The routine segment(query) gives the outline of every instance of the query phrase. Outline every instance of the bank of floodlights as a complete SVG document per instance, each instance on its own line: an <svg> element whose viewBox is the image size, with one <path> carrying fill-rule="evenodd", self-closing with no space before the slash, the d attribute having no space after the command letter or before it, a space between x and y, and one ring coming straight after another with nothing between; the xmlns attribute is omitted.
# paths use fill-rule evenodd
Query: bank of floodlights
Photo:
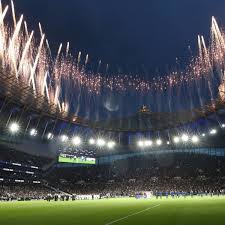
<svg viewBox="0 0 225 225"><path fill-rule="evenodd" d="M144 141L140 140L137 142L137 145L141 148L145 147Z"/></svg>
<svg viewBox="0 0 225 225"><path fill-rule="evenodd" d="M53 134L49 132L47 135L47 139L50 140L51 140L55 137L54 136Z"/></svg>
<svg viewBox="0 0 225 225"><path fill-rule="evenodd" d="M91 138L89 140L89 144L92 145L94 145L96 143L95 139Z"/></svg>
<svg viewBox="0 0 225 225"><path fill-rule="evenodd" d="M187 141L188 143L189 138L187 134L183 134L181 137L181 140L186 143Z"/></svg>
<svg viewBox="0 0 225 225"><path fill-rule="evenodd" d="M31 137L32 135L34 137L35 135L36 137L38 133L36 129L32 128L34 129L31 129L29 133Z"/></svg>
<svg viewBox="0 0 225 225"><path fill-rule="evenodd" d="M12 122L9 126L9 132L13 134L15 134L19 132L20 128L19 124L15 122Z"/></svg>
<svg viewBox="0 0 225 225"><path fill-rule="evenodd" d="M173 139L174 143L176 144L180 142L180 138L177 136L176 135Z"/></svg>
<svg viewBox="0 0 225 225"><path fill-rule="evenodd" d="M101 147L105 146L106 143L104 139L100 138L98 139L97 140L97 146Z"/></svg>
<svg viewBox="0 0 225 225"><path fill-rule="evenodd" d="M157 139L156 142L157 147L158 146L162 145L162 140L161 139Z"/></svg>
<svg viewBox="0 0 225 225"><path fill-rule="evenodd" d="M72 144L75 146L79 146L81 143L81 138L78 136L76 136L72 138Z"/></svg>
<svg viewBox="0 0 225 225"><path fill-rule="evenodd" d="M61 135L60 138L61 142L65 143L66 142L68 141L68 136L64 135Z"/></svg>
<svg viewBox="0 0 225 225"><path fill-rule="evenodd" d="M107 147L110 149L111 149L115 147L115 142L114 141L110 141L107 143Z"/></svg>
<svg viewBox="0 0 225 225"><path fill-rule="evenodd" d="M144 142L144 146L147 147L151 147L153 144L154 143L150 140L145 140Z"/></svg>
<svg viewBox="0 0 225 225"><path fill-rule="evenodd" d="M137 143L138 147L143 148L147 148L152 146L153 144L154 143L150 140L139 140Z"/></svg>
<svg viewBox="0 0 225 225"><path fill-rule="evenodd" d="M171 142L167 140L168 141L165 141L165 144L170 145L172 141L175 144L182 142L182 143L193 142L191 143L196 144L200 141L200 137L196 135L190 136L189 136L185 133L180 136L174 136ZM90 145L96 146L101 148L105 146L109 149L111 149L115 147L116 143L113 141L108 140L104 140L104 139L100 137L96 139L92 138L91 138L86 142ZM146 148L156 146L160 146L164 143L163 142L160 138L154 141L146 139L141 139L137 141L136 145L140 148ZM20 125L16 122L11 122L8 126L8 131L12 134L14 134L19 133L20 129ZM75 146L79 146L82 142L81 138L77 136L70 138L70 143L71 143ZM59 136L59 140L64 143L65 143L69 140L69 136L62 134L64 135ZM38 135L38 131L33 128L29 131L29 135L34 137ZM214 128L210 130L208 134L211 135L216 135L218 131L216 128ZM45 137L49 140L53 139L54 135L51 133L47 133ZM220 128L225 129L225 123L221 123L223 124L220 124ZM208 135L205 133L200 134L201 137L205 137Z"/></svg>
<svg viewBox="0 0 225 225"><path fill-rule="evenodd" d="M199 142L199 137L195 135L192 137L192 142L195 144Z"/></svg>
<svg viewBox="0 0 225 225"><path fill-rule="evenodd" d="M211 131L210 129L210 134L213 135L214 135L218 132L217 131L216 129L212 129Z"/></svg>

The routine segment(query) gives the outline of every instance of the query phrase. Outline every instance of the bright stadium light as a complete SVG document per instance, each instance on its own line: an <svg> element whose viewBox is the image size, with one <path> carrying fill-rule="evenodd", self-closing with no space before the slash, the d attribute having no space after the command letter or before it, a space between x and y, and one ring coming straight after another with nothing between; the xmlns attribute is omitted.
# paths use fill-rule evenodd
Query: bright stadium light
<svg viewBox="0 0 225 225"><path fill-rule="evenodd" d="M204 133L203 132L202 137L205 137L207 135Z"/></svg>
<svg viewBox="0 0 225 225"><path fill-rule="evenodd" d="M213 135L217 133L217 130L216 129L212 129L210 132L211 135Z"/></svg>
<svg viewBox="0 0 225 225"><path fill-rule="evenodd" d="M152 146L153 142L150 140L146 140L145 142L144 140L144 144L147 148L148 147Z"/></svg>
<svg viewBox="0 0 225 225"><path fill-rule="evenodd" d="M170 145L170 143L171 142L167 141L167 145Z"/></svg>
<svg viewBox="0 0 225 225"><path fill-rule="evenodd" d="M37 130L33 128L33 129L30 130L30 136L36 136L38 132L37 131Z"/></svg>
<svg viewBox="0 0 225 225"><path fill-rule="evenodd" d="M20 128L19 124L15 122L14 122L10 124L9 127L9 131L13 134L18 133Z"/></svg>
<svg viewBox="0 0 225 225"><path fill-rule="evenodd" d="M179 143L180 142L180 138L176 136L176 137L173 138L174 143Z"/></svg>
<svg viewBox="0 0 225 225"><path fill-rule="evenodd" d="M115 142L111 141L110 140L107 144L107 147L110 149L114 148L115 144Z"/></svg>
<svg viewBox="0 0 225 225"><path fill-rule="evenodd" d="M225 128L225 124L222 124L221 127L224 128Z"/></svg>
<svg viewBox="0 0 225 225"><path fill-rule="evenodd" d="M194 143L198 143L199 141L198 135L197 137L195 134L192 138L192 142Z"/></svg>
<svg viewBox="0 0 225 225"><path fill-rule="evenodd" d="M162 145L162 140L161 139L157 139L156 142L156 143L158 146Z"/></svg>
<svg viewBox="0 0 225 225"><path fill-rule="evenodd" d="M96 139L90 138L89 140L89 144L92 145L94 145L96 143L95 140Z"/></svg>
<svg viewBox="0 0 225 225"><path fill-rule="evenodd" d="M64 135L63 136L62 134L60 138L62 142L66 142L68 140L68 136Z"/></svg>
<svg viewBox="0 0 225 225"><path fill-rule="evenodd" d="M140 140L141 141L137 141L139 142L137 143L139 147L142 147L140 148L144 147L145 143L144 145L144 141Z"/></svg>
<svg viewBox="0 0 225 225"><path fill-rule="evenodd" d="M182 141L184 142L188 142L189 138L188 135L184 134L181 136Z"/></svg>
<svg viewBox="0 0 225 225"><path fill-rule="evenodd" d="M51 140L52 138L53 140L54 136L52 133L48 133L47 135L47 139Z"/></svg>
<svg viewBox="0 0 225 225"><path fill-rule="evenodd" d="M106 143L104 139L99 138L98 140L97 138L97 144L99 147L103 147Z"/></svg>
<svg viewBox="0 0 225 225"><path fill-rule="evenodd" d="M78 136L76 136L72 138L72 141L73 145L77 146L81 144L81 138Z"/></svg>

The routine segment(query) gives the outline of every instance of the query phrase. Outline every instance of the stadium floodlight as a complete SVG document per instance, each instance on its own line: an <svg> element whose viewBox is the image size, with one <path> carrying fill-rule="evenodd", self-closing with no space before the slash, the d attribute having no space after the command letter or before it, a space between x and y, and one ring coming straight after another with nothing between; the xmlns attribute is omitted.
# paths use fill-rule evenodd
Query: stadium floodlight
<svg viewBox="0 0 225 225"><path fill-rule="evenodd" d="M157 139L156 142L156 143L158 146L162 145L162 140L161 139Z"/></svg>
<svg viewBox="0 0 225 225"><path fill-rule="evenodd" d="M48 133L47 135L47 139L49 139L49 140L54 138L54 135L52 133Z"/></svg>
<svg viewBox="0 0 225 225"><path fill-rule="evenodd" d="M72 141L73 145L77 146L81 144L81 138L78 136L76 136L72 138Z"/></svg>
<svg viewBox="0 0 225 225"><path fill-rule="evenodd" d="M62 134L60 138L62 142L66 142L68 140L68 136L64 135L63 136Z"/></svg>
<svg viewBox="0 0 225 225"><path fill-rule="evenodd" d="M92 145L94 145L96 143L95 139L91 138L89 140L89 144Z"/></svg>
<svg viewBox="0 0 225 225"><path fill-rule="evenodd" d="M110 140L107 144L107 146L110 150L111 149L115 146L115 142L111 141Z"/></svg>
<svg viewBox="0 0 225 225"><path fill-rule="evenodd" d="M212 129L210 132L211 135L213 135L217 133L217 130L216 129Z"/></svg>
<svg viewBox="0 0 225 225"><path fill-rule="evenodd" d="M145 142L144 140L144 144L147 148L148 147L152 146L153 142L150 140L146 140Z"/></svg>
<svg viewBox="0 0 225 225"><path fill-rule="evenodd" d="M20 128L19 124L15 122L12 122L9 126L9 131L13 134L18 133Z"/></svg>
<svg viewBox="0 0 225 225"><path fill-rule="evenodd" d="M37 130L33 128L33 129L30 130L30 136L36 136L38 132L37 131Z"/></svg>
<svg viewBox="0 0 225 225"><path fill-rule="evenodd" d="M202 137L205 137L207 135L204 133L203 132Z"/></svg>
<svg viewBox="0 0 225 225"><path fill-rule="evenodd" d="M179 143L180 142L180 138L176 136L176 137L173 138L174 143Z"/></svg>
<svg viewBox="0 0 225 225"><path fill-rule="evenodd" d="M225 124L222 124L221 127L224 128L225 128Z"/></svg>
<svg viewBox="0 0 225 225"><path fill-rule="evenodd" d="M187 134L183 134L181 137L182 141L184 142L188 142L189 138Z"/></svg>
<svg viewBox="0 0 225 225"><path fill-rule="evenodd" d="M194 143L198 143L199 141L198 135L197 137L195 134L192 138L192 142Z"/></svg>
<svg viewBox="0 0 225 225"><path fill-rule="evenodd" d="M170 145L170 143L171 142L167 141L167 145Z"/></svg>
<svg viewBox="0 0 225 225"><path fill-rule="evenodd" d="M97 140L97 144L99 147L103 147L106 143L104 139L100 138L98 139Z"/></svg>
<svg viewBox="0 0 225 225"><path fill-rule="evenodd" d="M144 141L140 140L139 140L137 144L138 144L139 147L143 148L145 144L144 145Z"/></svg>

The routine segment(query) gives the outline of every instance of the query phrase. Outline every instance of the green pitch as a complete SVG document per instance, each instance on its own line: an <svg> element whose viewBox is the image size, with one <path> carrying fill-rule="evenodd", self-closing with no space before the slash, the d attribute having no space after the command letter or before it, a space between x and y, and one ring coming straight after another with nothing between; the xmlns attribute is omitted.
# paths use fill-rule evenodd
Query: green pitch
<svg viewBox="0 0 225 225"><path fill-rule="evenodd" d="M205 198L195 197L194 198L166 199L159 200L155 199L149 200L123 199L99 200L90 201L50 202L41 201L23 202L0 202L0 224L5 225L112 225L184 225L225 225L225 197L203 197Z"/></svg>

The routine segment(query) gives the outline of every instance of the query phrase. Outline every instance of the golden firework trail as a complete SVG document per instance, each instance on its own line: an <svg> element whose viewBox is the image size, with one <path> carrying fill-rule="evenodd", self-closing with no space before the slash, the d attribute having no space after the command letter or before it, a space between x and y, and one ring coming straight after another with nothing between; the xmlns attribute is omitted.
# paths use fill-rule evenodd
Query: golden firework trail
<svg viewBox="0 0 225 225"><path fill-rule="evenodd" d="M225 36L214 17L212 17L211 38L208 48L202 35L198 35L198 42L199 54L193 58L183 71L174 71L168 74L150 80L144 80L136 76L121 74L106 76L99 74L102 67L102 61L99 60L96 73L92 72L86 70L90 60L88 53L82 60L82 54L80 51L76 57L70 54L70 43L68 42L65 49L62 43L59 46L56 57L52 57L51 49L48 41L40 23L38 25L40 34L36 35L33 30L29 30L27 24L22 15L17 19L13 1L11 1L11 5L3 7L0 0L0 66L3 72L14 74L18 82L22 82L31 87L32 87L34 97L40 96L44 96L48 99L49 105L54 105L62 112L69 114L71 98L71 94L66 95L62 92L68 92L63 86L66 81L70 80L70 89L74 90L81 87L85 87L88 93L100 94L102 88L107 88L112 91L131 91L140 92L163 91L169 88L178 86L182 84L192 82L204 78L211 77L215 71L220 74L221 82L221 86L219 87L221 98L225 99L224 96L224 78L225 40ZM10 6L12 19L11 21L6 21L6 15L10 13ZM107 63L106 68L106 73L109 74L109 66ZM40 35L40 39L35 37Z"/></svg>

